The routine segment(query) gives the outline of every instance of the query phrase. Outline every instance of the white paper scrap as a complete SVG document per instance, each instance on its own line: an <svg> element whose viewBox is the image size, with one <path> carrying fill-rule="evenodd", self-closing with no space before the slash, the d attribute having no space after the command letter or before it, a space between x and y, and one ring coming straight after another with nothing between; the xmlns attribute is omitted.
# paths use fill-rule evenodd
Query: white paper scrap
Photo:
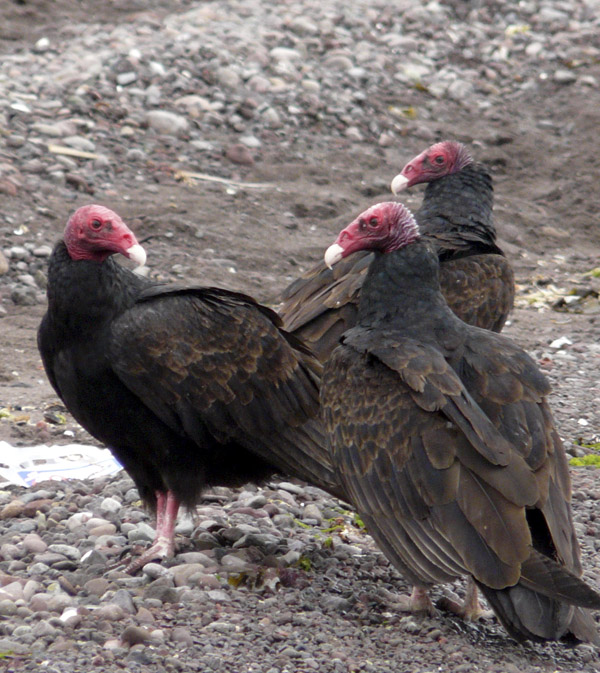
<svg viewBox="0 0 600 673"><path fill-rule="evenodd" d="M116 473L123 468L108 450L89 445L74 444L64 445L41 445L26 447L15 447L4 441L0 441L0 483L3 481L27 487L32 486L39 482L48 480L83 479L111 475Z"/></svg>

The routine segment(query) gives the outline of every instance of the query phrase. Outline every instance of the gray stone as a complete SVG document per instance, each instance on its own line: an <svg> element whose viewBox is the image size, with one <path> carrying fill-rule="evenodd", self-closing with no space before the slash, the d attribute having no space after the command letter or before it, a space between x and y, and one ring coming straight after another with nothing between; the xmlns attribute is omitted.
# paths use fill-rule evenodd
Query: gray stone
<svg viewBox="0 0 600 673"><path fill-rule="evenodd" d="M269 53L270 57L274 60L279 62L284 61L298 63L302 61L302 54L297 50L289 48L283 47L274 47Z"/></svg>
<svg viewBox="0 0 600 673"><path fill-rule="evenodd" d="M280 128L283 124L280 116L276 109L272 107L267 107L262 114L264 120L270 127L275 128Z"/></svg>
<svg viewBox="0 0 600 673"><path fill-rule="evenodd" d="M94 549L92 549L84 554L81 558L81 565L94 565L98 564L103 565L106 563L106 557L100 552Z"/></svg>
<svg viewBox="0 0 600 673"><path fill-rule="evenodd" d="M54 137L67 137L75 134L77 129L74 123L66 120L62 120L51 124L40 122L33 124L32 129L43 135Z"/></svg>
<svg viewBox="0 0 600 673"><path fill-rule="evenodd" d="M315 520L318 523L322 522L323 518L321 511L317 505L312 503L308 503L304 508L302 514L302 520L311 519Z"/></svg>
<svg viewBox="0 0 600 673"><path fill-rule="evenodd" d="M17 612L17 607L14 600L8 598L0 599L0 616L4 616L3 617L15 615Z"/></svg>
<svg viewBox="0 0 600 673"><path fill-rule="evenodd" d="M16 601L23 598L23 585L18 581L8 583L0 588L0 597L3 599L8 599L14 601Z"/></svg>
<svg viewBox="0 0 600 673"><path fill-rule="evenodd" d="M224 570L228 572L239 573L246 571L248 569L248 565L247 561L239 557L234 554L228 554L221 559L221 564Z"/></svg>
<svg viewBox="0 0 600 673"><path fill-rule="evenodd" d="M257 509L264 507L267 503L266 497L262 494L254 494L246 492L245 494L240 494L239 500L245 507L249 507Z"/></svg>
<svg viewBox="0 0 600 673"><path fill-rule="evenodd" d="M352 602L347 599L340 596L331 595L323 598L322 603L323 608L328 610L332 610L342 612L349 611L352 607Z"/></svg>
<svg viewBox="0 0 600 673"><path fill-rule="evenodd" d="M37 562L28 567L28 574L31 576L46 575L50 569L50 566L42 562Z"/></svg>
<svg viewBox="0 0 600 673"><path fill-rule="evenodd" d="M163 578L161 578L147 586L144 592L144 599L156 599L164 603L174 603L179 601L179 592L175 587L164 584L161 583Z"/></svg>
<svg viewBox="0 0 600 673"><path fill-rule="evenodd" d="M138 78L137 72L132 71L127 72L119 73L116 78L117 84L122 86L126 86L136 81Z"/></svg>
<svg viewBox="0 0 600 673"><path fill-rule="evenodd" d="M318 34L319 30L318 26L312 21L308 18L302 15L292 19L289 24L289 28L294 32L299 35L314 35Z"/></svg>
<svg viewBox="0 0 600 673"><path fill-rule="evenodd" d="M29 258L29 251L25 247L19 246L13 246L7 250L7 254L10 259L17 260L23 260Z"/></svg>
<svg viewBox="0 0 600 673"><path fill-rule="evenodd" d="M271 83L267 78L260 75L254 75L247 83L248 88L258 93L264 94L268 92L271 88Z"/></svg>
<svg viewBox="0 0 600 673"><path fill-rule="evenodd" d="M255 136L244 136L240 138L240 142L250 149L256 149L262 147L262 142Z"/></svg>
<svg viewBox="0 0 600 673"><path fill-rule="evenodd" d="M281 538L274 535L263 533L257 534L248 534L241 540L234 544L234 548L255 546L266 554L275 554L281 543Z"/></svg>
<svg viewBox="0 0 600 673"><path fill-rule="evenodd" d="M130 646L144 643L150 639L150 632L145 628L133 625L128 625L123 631L121 635L121 641Z"/></svg>
<svg viewBox="0 0 600 673"><path fill-rule="evenodd" d="M97 154L93 160L92 166L96 169L106 169L110 167L112 162L107 155L101 154Z"/></svg>
<svg viewBox="0 0 600 673"><path fill-rule="evenodd" d="M123 589L118 589L115 593L111 599L110 603L119 607L125 612L131 614L135 614L136 610L133 600L130 594L127 590Z"/></svg>
<svg viewBox="0 0 600 673"><path fill-rule="evenodd" d="M254 165L254 158L247 147L240 143L236 143L226 148L225 155L232 163L249 166Z"/></svg>
<svg viewBox="0 0 600 673"><path fill-rule="evenodd" d="M186 564L200 564L206 567L213 565L216 561L208 555L201 552L193 551L195 552L188 552L182 553L177 555L177 560L182 562Z"/></svg>
<svg viewBox="0 0 600 673"><path fill-rule="evenodd" d="M32 631L32 627L27 624L18 625L13 631L12 636L17 638L22 639L26 638Z"/></svg>
<svg viewBox="0 0 600 673"><path fill-rule="evenodd" d="M225 634L229 634L238 630L239 627L232 623L227 621L214 621L207 625L207 629L213 630L219 633ZM212 593L218 593L216 592L209 592Z"/></svg>
<svg viewBox="0 0 600 673"><path fill-rule="evenodd" d="M102 512L115 513L121 509L122 505L120 501L114 498L110 497L105 497L100 504L100 509Z"/></svg>
<svg viewBox="0 0 600 673"><path fill-rule="evenodd" d="M577 77L576 73L571 70L565 69L559 69L554 72L553 76L553 80L560 84L571 84L577 81Z"/></svg>
<svg viewBox="0 0 600 673"><path fill-rule="evenodd" d="M229 88L237 88L240 83L240 78L237 72L233 69L229 67L221 67L215 72L218 83Z"/></svg>
<svg viewBox="0 0 600 673"><path fill-rule="evenodd" d="M153 110L146 113L146 122L148 127L161 134L177 136L183 135L187 133L189 128L189 124L186 118L175 113L163 110Z"/></svg>
<svg viewBox="0 0 600 673"><path fill-rule="evenodd" d="M46 258L50 256L52 252L52 247L48 245L41 245L36 247L32 250L32 254L37 257Z"/></svg>
<svg viewBox="0 0 600 673"><path fill-rule="evenodd" d="M110 621L119 621L125 618L127 613L122 607L116 604L107 604L99 607L94 613L98 620L103 619Z"/></svg>
<svg viewBox="0 0 600 673"><path fill-rule="evenodd" d="M41 620L32 627L32 634L37 638L46 636L55 637L60 631L53 626L46 620Z"/></svg>
<svg viewBox="0 0 600 673"><path fill-rule="evenodd" d="M174 574L172 570L161 565L157 563L152 563L152 562L144 565L142 570L143 574L152 579L157 579L158 577L171 576Z"/></svg>
<svg viewBox="0 0 600 673"><path fill-rule="evenodd" d="M126 157L127 161L138 162L142 162L146 160L146 153L142 149L138 148L131 148L127 150Z"/></svg>
<svg viewBox="0 0 600 673"><path fill-rule="evenodd" d="M327 57L324 63L325 67L332 69L338 70L349 71L353 66L353 62L349 57L342 55L335 55Z"/></svg>
<svg viewBox="0 0 600 673"><path fill-rule="evenodd" d="M93 578L84 583L84 589L90 594L97 596L102 596L108 589L111 583L105 578Z"/></svg>
<svg viewBox="0 0 600 673"><path fill-rule="evenodd" d="M295 495L299 494L303 492L303 488L297 485L290 482L283 481L278 484L278 488L282 490Z"/></svg>
<svg viewBox="0 0 600 673"><path fill-rule="evenodd" d="M49 38L43 37L36 41L32 48L35 53L43 53L49 50L51 44Z"/></svg>
<svg viewBox="0 0 600 673"><path fill-rule="evenodd" d="M27 580L23 589L23 596L25 600L29 602L34 595L39 592L43 592L43 585L39 582L32 580Z"/></svg>
<svg viewBox="0 0 600 673"><path fill-rule="evenodd" d="M19 282L30 287L37 287L37 285L33 276L29 274L19 274L17 277L18 282Z"/></svg>
<svg viewBox="0 0 600 673"><path fill-rule="evenodd" d="M549 6L545 6L540 9L536 15L536 19L541 22L548 23L566 23L568 20L568 14L564 12Z"/></svg>
<svg viewBox="0 0 600 673"><path fill-rule="evenodd" d="M137 524L136 528L128 532L127 537L130 542L139 541L153 541L156 535L156 532L154 528L145 522L141 522Z"/></svg>
<svg viewBox="0 0 600 673"><path fill-rule="evenodd" d="M96 146L94 142L84 137L76 135L72 135L63 139L64 144L69 147L85 152L94 152Z"/></svg>
<svg viewBox="0 0 600 673"><path fill-rule="evenodd" d="M69 545L63 544L52 544L48 546L48 551L56 554L60 554L71 560L77 561L81 558L81 553L79 549L75 547Z"/></svg>
<svg viewBox="0 0 600 673"><path fill-rule="evenodd" d="M21 655L26 655L30 653L30 647L21 643L16 640L4 637L0 637L0 652L10 652L14 654Z"/></svg>
<svg viewBox="0 0 600 673"><path fill-rule="evenodd" d="M151 106L157 106L160 104L162 97L162 91L160 87L155 84L148 86L145 92L147 104Z"/></svg>
<svg viewBox="0 0 600 673"><path fill-rule="evenodd" d="M6 139L6 144L10 147L16 148L21 147L25 144L26 140L24 136L17 134L11 134Z"/></svg>
<svg viewBox="0 0 600 673"><path fill-rule="evenodd" d="M192 534L195 528L195 521L190 517L185 517L178 521L175 527L175 533L188 537Z"/></svg>
<svg viewBox="0 0 600 673"><path fill-rule="evenodd" d="M194 642L190 630L184 627L177 626L172 629L171 634L171 641L182 644L186 646L192 646Z"/></svg>
<svg viewBox="0 0 600 673"><path fill-rule="evenodd" d="M33 306L38 303L38 299L36 289L29 287L15 287L11 292L11 299L16 305L29 306Z"/></svg>
<svg viewBox="0 0 600 673"><path fill-rule="evenodd" d="M75 598L59 590L59 593L55 593L49 596L48 601L48 609L51 611L61 613L67 608L71 606L75 603Z"/></svg>

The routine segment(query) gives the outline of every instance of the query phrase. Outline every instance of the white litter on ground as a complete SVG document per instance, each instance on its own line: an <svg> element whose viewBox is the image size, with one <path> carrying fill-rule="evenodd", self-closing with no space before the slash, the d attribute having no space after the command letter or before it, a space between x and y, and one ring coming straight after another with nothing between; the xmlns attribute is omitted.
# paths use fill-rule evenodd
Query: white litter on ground
<svg viewBox="0 0 600 673"><path fill-rule="evenodd" d="M15 447L4 441L0 441L0 483L5 482L28 487L47 480L84 479L110 475L118 472L122 467L108 450L89 445L74 444L64 445L40 445L28 447Z"/></svg>

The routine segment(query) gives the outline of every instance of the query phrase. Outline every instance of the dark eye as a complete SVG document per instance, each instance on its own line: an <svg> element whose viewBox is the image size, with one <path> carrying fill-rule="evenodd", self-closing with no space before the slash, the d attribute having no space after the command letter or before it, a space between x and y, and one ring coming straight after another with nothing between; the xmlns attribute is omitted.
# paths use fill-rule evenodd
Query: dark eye
<svg viewBox="0 0 600 673"><path fill-rule="evenodd" d="M91 227L96 230L100 229L102 225L102 223L101 221L97 219L93 219L90 224L91 224Z"/></svg>
<svg viewBox="0 0 600 673"><path fill-rule="evenodd" d="M374 227L375 227L378 225L378 221L377 217L371 217L369 221L369 226Z"/></svg>
<svg viewBox="0 0 600 673"><path fill-rule="evenodd" d="M434 162L439 165L443 164L445 161L445 159L443 155L438 155L434 158Z"/></svg>

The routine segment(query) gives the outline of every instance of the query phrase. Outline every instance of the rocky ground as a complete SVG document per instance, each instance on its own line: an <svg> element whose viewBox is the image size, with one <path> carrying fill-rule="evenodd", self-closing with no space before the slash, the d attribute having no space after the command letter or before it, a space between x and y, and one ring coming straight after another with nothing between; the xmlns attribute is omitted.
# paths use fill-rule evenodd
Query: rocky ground
<svg viewBox="0 0 600 673"><path fill-rule="evenodd" d="M46 260L69 214L80 205L95 201L117 209L145 243L150 275L241 289L274 304L281 289L319 257L341 227L371 202L388 198L389 181L406 161L437 139L458 138L493 169L500 243L515 265L519 287L517 305L506 331L535 357L555 386L551 404L569 452L581 462L593 462L600 428L599 251L600 4L598 0L448 3L411 0L247 2L8 0L0 5L0 438L16 446L91 440L61 408L43 373L35 345L35 330L43 313ZM422 619L399 612L395 596L408 589L345 506L315 489L285 482L233 491L214 489L194 519L181 521L181 553L171 567L151 566L132 579L116 568L120 553L147 540L153 534L127 476L95 481L41 484L31 489L7 487L0 494L0 667L10 671L152 670L157 671L415 671L598 671L599 653L586 645L516 646L492 620L469 626L445 615ZM599 483L593 467L573 467L574 509L588 580L600 587ZM463 588L459 585L437 589L435 597ZM416 192L405 199L413 207L422 198Z"/></svg>

